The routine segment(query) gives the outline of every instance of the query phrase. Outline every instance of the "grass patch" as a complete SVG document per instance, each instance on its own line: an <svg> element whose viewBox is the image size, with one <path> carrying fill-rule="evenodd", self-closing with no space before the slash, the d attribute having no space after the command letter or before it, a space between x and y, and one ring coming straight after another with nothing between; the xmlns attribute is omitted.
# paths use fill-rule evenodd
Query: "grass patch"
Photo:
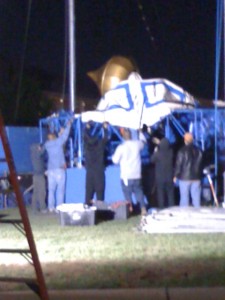
<svg viewBox="0 0 225 300"><path fill-rule="evenodd" d="M123 288L156 287L166 286L171 287L206 286L223 286L225 274L225 235L216 233L205 234L146 234L138 232L136 229L141 217L132 217L124 221L117 220L99 223L98 225L89 227L69 226L61 227L58 216L52 216L43 214L32 215L28 209L29 216L36 245L48 288L52 289L97 288ZM23 258L16 254L0 254L1 263L0 276L12 275L17 276L32 276L33 269L26 262ZM13 226L1 224L1 233L0 238L1 248L22 247L26 246L26 239ZM16 285L0 284L0 290L20 287ZM3 213L9 213L11 217L16 217L19 212L15 209L11 209Z"/></svg>

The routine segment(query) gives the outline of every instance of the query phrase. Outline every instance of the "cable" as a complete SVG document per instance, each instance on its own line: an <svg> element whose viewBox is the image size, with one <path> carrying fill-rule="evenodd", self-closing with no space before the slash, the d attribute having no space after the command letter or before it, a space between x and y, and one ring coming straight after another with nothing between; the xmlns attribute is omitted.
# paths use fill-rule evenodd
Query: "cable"
<svg viewBox="0 0 225 300"><path fill-rule="evenodd" d="M25 30L23 48L22 53L21 64L19 74L19 78L17 90L16 100L14 116L14 122L16 123L18 116L19 109L20 103L20 96L21 92L22 80L24 68L25 56L27 44L28 31L29 31L30 16L32 3L32 0L28 0L28 9L26 21L26 26Z"/></svg>
<svg viewBox="0 0 225 300"><path fill-rule="evenodd" d="M143 8L143 4L142 6L141 0L137 0L138 9L140 13L142 21L145 27L146 32L148 33L150 40L155 49L156 49L155 39L152 33L149 25L145 14Z"/></svg>

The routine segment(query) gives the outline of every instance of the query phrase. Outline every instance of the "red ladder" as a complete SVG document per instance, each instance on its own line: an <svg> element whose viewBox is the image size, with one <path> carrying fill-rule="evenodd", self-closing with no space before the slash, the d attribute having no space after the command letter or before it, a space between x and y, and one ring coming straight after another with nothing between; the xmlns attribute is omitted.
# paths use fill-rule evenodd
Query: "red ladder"
<svg viewBox="0 0 225 300"><path fill-rule="evenodd" d="M41 300L49 300L48 292L46 286L41 266L35 244L32 231L27 212L22 195L20 189L14 162L9 143L3 119L1 112L0 113L0 136L2 143L3 148L5 155L5 160L8 166L10 179L16 198L21 218L22 219L4 219L4 214L0 219L0 223L11 224L15 226L26 238L30 249L0 249L0 253L18 253L27 259L29 263L33 266L35 270L36 278L32 279L31 278L13 277L0 277L0 281L9 282L22 282L24 283L35 292L37 293Z"/></svg>

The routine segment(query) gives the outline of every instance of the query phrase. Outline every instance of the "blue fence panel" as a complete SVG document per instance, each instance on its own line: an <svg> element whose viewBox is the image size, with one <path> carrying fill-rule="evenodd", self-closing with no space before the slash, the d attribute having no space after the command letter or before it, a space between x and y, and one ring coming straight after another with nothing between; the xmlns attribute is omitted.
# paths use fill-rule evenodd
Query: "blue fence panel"
<svg viewBox="0 0 225 300"><path fill-rule="evenodd" d="M39 143L39 127L14 127L8 126L10 127L6 127L6 130L8 137L9 142L17 172L19 174L27 174L32 172L32 166L30 156L30 145L33 143ZM0 176L4 176L4 172L8 172L8 165L4 162L0 162ZM2 145L2 142L0 142L0 158L5 158L5 156Z"/></svg>

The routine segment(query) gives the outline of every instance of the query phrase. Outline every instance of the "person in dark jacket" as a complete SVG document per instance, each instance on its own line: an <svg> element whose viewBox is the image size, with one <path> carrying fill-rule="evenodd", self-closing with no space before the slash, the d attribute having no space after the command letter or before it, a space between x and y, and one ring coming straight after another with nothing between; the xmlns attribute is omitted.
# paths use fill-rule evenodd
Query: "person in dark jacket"
<svg viewBox="0 0 225 300"><path fill-rule="evenodd" d="M86 125L84 132L84 148L85 166L86 172L85 195L85 204L90 205L92 204L94 196L96 193L97 200L104 201L105 185L105 149L106 143L108 139L108 133L107 129L108 125L107 123L103 123L103 132L101 137L99 131L95 132L94 123L90 121Z"/></svg>
<svg viewBox="0 0 225 300"><path fill-rule="evenodd" d="M33 171L33 185L32 204L31 202L32 208L32 212L35 213L39 211L41 212L45 212L46 208L46 188L45 171L45 167L44 154L45 154L40 144L36 143L38 144L32 144L30 148L31 159Z"/></svg>
<svg viewBox="0 0 225 300"><path fill-rule="evenodd" d="M180 197L180 206L190 206L190 195L192 202L191 204L195 207L200 207L201 199L201 186L202 164L202 151L193 144L193 135L187 131L184 136L184 141L185 145L178 151L175 164L174 183L178 179L179 183Z"/></svg>
<svg viewBox="0 0 225 300"><path fill-rule="evenodd" d="M159 144L156 148L151 158L151 162L155 164L155 173L156 189L157 195L158 207L162 209L162 208L174 206L174 194L173 171L173 150L167 138L163 138Z"/></svg>

